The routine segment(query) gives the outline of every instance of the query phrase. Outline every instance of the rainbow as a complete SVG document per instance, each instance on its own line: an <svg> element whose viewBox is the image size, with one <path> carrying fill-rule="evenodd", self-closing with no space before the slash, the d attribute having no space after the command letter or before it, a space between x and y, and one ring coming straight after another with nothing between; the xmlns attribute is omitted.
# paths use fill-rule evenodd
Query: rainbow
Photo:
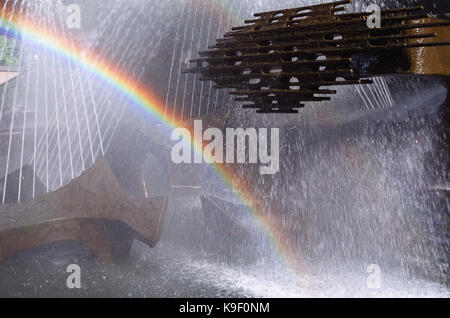
<svg viewBox="0 0 450 318"><path fill-rule="evenodd" d="M67 46L67 41L60 35L49 31L48 29L44 31L40 25L19 15L2 14L0 18L0 29L9 31L13 30L24 39L49 50L70 62L78 65L122 94L136 107L169 128L183 127L183 123L177 115L173 119L164 117L165 105L155 96L149 88L141 84L131 77L126 71L111 63L102 57L91 53L88 55L75 45ZM211 168L237 196L244 205L248 206L248 210L253 216L289 269L297 276L299 273L298 262L285 238L281 233L281 228L275 218L269 216L270 214L261 204L262 200L255 194L250 185L240 178L230 169L224 165L212 164ZM202 146L192 143L196 151L202 153Z"/></svg>

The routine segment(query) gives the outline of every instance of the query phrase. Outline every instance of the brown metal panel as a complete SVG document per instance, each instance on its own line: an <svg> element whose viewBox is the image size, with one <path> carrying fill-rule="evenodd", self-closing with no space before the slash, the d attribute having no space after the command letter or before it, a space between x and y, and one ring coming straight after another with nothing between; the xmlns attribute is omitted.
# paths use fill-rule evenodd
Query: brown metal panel
<svg viewBox="0 0 450 318"><path fill-rule="evenodd" d="M152 247L159 241L161 228L168 202L168 197L141 198L129 196L122 191L107 162L103 158L91 168L66 186L55 192L49 193L39 198L19 204L6 204L0 205L0 260L18 251L54 242L68 240L77 240L89 246L97 256L103 259L110 260L114 255L127 253L133 239L138 239Z"/></svg>

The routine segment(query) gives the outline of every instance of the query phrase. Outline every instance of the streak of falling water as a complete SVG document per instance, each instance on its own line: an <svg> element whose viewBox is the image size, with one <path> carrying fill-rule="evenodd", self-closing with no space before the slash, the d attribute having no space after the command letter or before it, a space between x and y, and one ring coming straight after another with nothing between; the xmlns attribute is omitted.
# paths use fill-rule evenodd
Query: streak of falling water
<svg viewBox="0 0 450 318"><path fill-rule="evenodd" d="M61 92L62 103L64 104L64 109L67 110L67 102L65 94L65 83L62 74L60 57L56 57L59 63L55 63L55 54L52 54L53 77L54 83L55 105L55 111L56 129L58 148L58 155L60 171L59 172L59 187L62 187L65 183L64 177L62 169L62 160L61 137L59 119L59 106L60 100L58 97L57 92ZM69 181L74 177L73 168L73 159L71 145L70 140L68 144L65 148L66 152L68 147L70 166L71 172ZM56 70L54 69L58 69L60 78L61 87L58 89L56 82ZM56 22L51 24L51 29L52 33L56 33ZM52 189L55 188L57 180L57 176L56 174L54 180L51 186ZM68 138L70 139L69 127L68 125L67 128ZM64 38L67 37L63 34ZM55 20L54 16L52 20Z"/></svg>
<svg viewBox="0 0 450 318"><path fill-rule="evenodd" d="M173 51L172 64L170 70L172 72L176 54L177 54L177 44L180 44L179 59L178 68L176 80L175 93L173 99L172 107L173 107L175 112L178 102L178 97L181 74L182 69L181 68L182 63L181 62L185 49L186 39L188 28L185 24L182 40L178 42L180 43L175 42ZM183 5L181 14L180 16L184 18L179 20L178 31L182 25L184 19L186 23L190 22L186 19L187 15L186 13L188 5L186 2ZM171 74L169 77L169 84L167 94L168 97L170 92ZM182 115L184 110L183 108L181 113ZM166 102L166 109L168 106ZM173 117L174 113L171 115L173 119Z"/></svg>
<svg viewBox="0 0 450 318"><path fill-rule="evenodd" d="M210 105L212 98L211 99L213 85L211 81L209 84L208 93L207 106L206 113L209 114L210 109ZM215 39L218 39L220 36L221 27L223 19L223 15L221 14L219 18L218 26L217 28L217 32L214 39L210 42L208 43L214 43ZM210 17L210 18L212 22L213 17ZM216 90L216 92L215 91L217 97L218 94ZM212 39L208 38L209 41ZM208 46L212 45L214 44L211 44ZM201 107L200 103L199 106L200 107Z"/></svg>
<svg viewBox="0 0 450 318"><path fill-rule="evenodd" d="M55 118L56 122L57 144L58 157L59 175L59 187L62 187L63 183L63 179L62 178L63 174L62 169L61 146L61 137L60 130L59 117L58 96L56 80L56 75L55 68L57 67L55 63L55 58L54 54L52 54L53 74L52 78L53 78L54 89L53 89L55 101Z"/></svg>
<svg viewBox="0 0 450 318"><path fill-rule="evenodd" d="M211 32L212 26L213 17L210 15L208 17L209 23L208 21L207 33L206 37L204 37L205 40L201 39L203 40L201 45L206 46L208 45L208 42L210 39ZM200 117L202 106L201 108L202 103L204 84L204 82L201 82L200 89L200 100L199 100L197 108L198 108L197 117ZM213 10L212 9L212 7L208 7L205 11ZM209 5L211 6L210 2ZM200 50L202 49L201 47Z"/></svg>
<svg viewBox="0 0 450 318"><path fill-rule="evenodd" d="M46 192L49 192L50 188L49 187L49 120L48 115L49 101L48 97L49 93L48 76L48 72L44 71L44 91L45 101L44 99L45 107L45 153L44 151L45 157L45 178ZM48 65L48 54L44 54L44 65ZM47 16L49 8L44 6L43 15ZM47 24L45 21L43 25L44 32L48 33L47 32Z"/></svg>
<svg viewBox="0 0 450 318"><path fill-rule="evenodd" d="M3 189L6 189L9 170L9 166L11 153L11 150L13 134L15 115L18 91L18 87L16 85L14 92L13 102L12 109L12 114L9 133L9 138L7 156L6 160L5 177L4 182ZM23 52L23 48L21 48L19 56L20 63L22 62ZM16 47L18 39L17 41L18 35L16 30L16 37L14 41L14 47L15 45ZM5 199L6 191L3 191L3 197L2 202L5 203ZM20 6L19 14L22 14L23 10L23 6ZM9 57L12 57L13 52L11 52ZM3 109L4 103L2 103L2 111L3 113ZM0 117L1 119L1 114Z"/></svg>
<svg viewBox="0 0 450 318"><path fill-rule="evenodd" d="M37 142L38 126L37 121L38 123L38 100L37 95L39 84L39 73L35 72L37 73L35 81L36 84L35 89L36 95L35 99L34 116L34 126L33 147L33 159L32 157L33 165L33 171L36 172L36 160L37 162L36 156ZM36 173L33 173L32 182L32 198L35 198L36 192ZM35 8L39 13L41 10L40 6L43 2L39 2L39 11L37 8L37 2ZM34 55L33 58L37 58L37 55Z"/></svg>
<svg viewBox="0 0 450 318"><path fill-rule="evenodd" d="M196 32L191 31L191 35L190 46L188 50L189 54L189 56L191 56L195 54L194 50L195 40L195 36ZM186 79L185 82L183 93L182 106L181 110L181 114L184 114L185 102L187 98L186 93L187 91L188 79ZM195 27L195 25L197 21L198 10L199 10L197 5L196 5L194 10L193 25L193 30ZM174 113L175 115L176 106L175 104L174 109ZM188 78L192 77L188 73Z"/></svg>
<svg viewBox="0 0 450 318"><path fill-rule="evenodd" d="M26 92L25 95L24 116L22 134L21 151L20 162L20 166L18 192L18 196L17 201L20 202L21 200L22 177L24 160L24 156L25 136L25 129L27 122L28 100L28 92ZM27 90L29 90L30 84L30 74L31 73L27 72L26 87ZM27 69L30 69L30 60L31 59L27 58ZM28 10L27 13L28 15Z"/></svg>
<svg viewBox="0 0 450 318"><path fill-rule="evenodd" d="M200 22L200 31L195 46L190 48L195 52L196 52L200 51L203 40L204 39L203 35L204 27L205 16L207 11L207 8L203 7L201 11L202 11ZM191 97L191 102L190 107L189 118L192 118L193 114L196 89L197 79L197 74L194 75L192 90L190 91L192 92Z"/></svg>
<svg viewBox="0 0 450 318"><path fill-rule="evenodd" d="M68 112L68 106L66 92L65 87L65 83L61 87L62 98L64 106L64 118L66 127L67 141L69 155L70 165L70 176L72 180L75 176L73 158L71 137L70 130L71 127L69 123ZM61 59L58 59L58 66L60 79L61 83L64 83L64 79L62 72L62 66Z"/></svg>

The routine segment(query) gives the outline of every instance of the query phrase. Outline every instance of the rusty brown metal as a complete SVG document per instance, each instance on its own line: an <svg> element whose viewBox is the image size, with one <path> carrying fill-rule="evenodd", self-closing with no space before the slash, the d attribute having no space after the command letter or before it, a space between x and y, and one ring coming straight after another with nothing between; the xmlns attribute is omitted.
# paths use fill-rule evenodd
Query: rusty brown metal
<svg viewBox="0 0 450 318"><path fill-rule="evenodd" d="M0 206L0 261L15 253L28 249L60 241L73 240L78 241L88 246L98 258L108 261L119 259L127 256L133 240L137 239L152 247L159 241L163 219L167 208L168 200L166 196L148 198L132 197L122 191L106 160L101 159L93 167L61 189L25 203L15 204L5 204Z"/></svg>
<svg viewBox="0 0 450 318"><path fill-rule="evenodd" d="M410 73L428 75L439 75L450 76L450 46L430 46L426 47L420 47L408 50L407 51L408 57L411 62L411 66ZM419 37L415 38L410 38L409 43L412 44L428 44L434 41L444 42L446 39L450 39L450 28L445 26L429 28L420 28L408 30L405 33L409 35L422 35L432 31L436 36L432 39ZM432 19L421 19L419 20L411 21L412 24L419 24L430 23ZM445 20L438 20L443 22Z"/></svg>
<svg viewBox="0 0 450 318"><path fill-rule="evenodd" d="M381 28L370 29L367 25L367 18L371 13L364 12L346 13L345 5L352 1L343 0L318 5L258 13L254 14L255 19L245 20L246 25L234 27L206 51L201 51L198 58L190 61L196 64L185 73L200 73L202 81L214 81L216 89L229 88L236 101L244 102L243 107L256 109L258 113L296 113L300 107L304 107L304 102L329 100L336 90L323 88L329 86L370 84L373 76L398 73L448 75L448 62L445 68L430 59L441 61L437 56L447 56L450 39L449 29L450 21L430 18L421 6L385 10L381 12Z"/></svg>

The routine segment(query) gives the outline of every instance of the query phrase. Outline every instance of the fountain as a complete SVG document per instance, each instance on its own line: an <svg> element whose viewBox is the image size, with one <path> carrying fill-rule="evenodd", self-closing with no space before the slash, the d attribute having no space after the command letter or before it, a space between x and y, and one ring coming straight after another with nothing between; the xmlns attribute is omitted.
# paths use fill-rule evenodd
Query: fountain
<svg viewBox="0 0 450 318"><path fill-rule="evenodd" d="M60 242L10 255L0 263L0 296L154 296L159 297L234 296L293 297L330 296L427 296L448 297L449 258L448 222L448 137L448 79L393 75L375 78L373 85L340 87L331 101L313 102L295 114L258 114L240 109L225 90L216 90L213 83L199 81L199 74L182 74L196 54L254 13L326 2L310 0L255 1L251 0L174 0L157 2L148 0L77 2L81 9L81 29L67 28L66 2L41 0L6 0L1 2L0 11L19 15L45 31L56 34L65 48L79 48L80 56L78 60L31 39L2 21L2 31L16 48L7 54L18 59L18 65L4 65L0 70L0 178L2 194L0 217L8 210L8 221L15 216L8 207L27 207L69 189L105 158L117 183L113 191L131 202L145 202L153 197L168 196L168 204L159 243L150 249L141 236L131 244L129 260L118 265L93 257L86 247L74 242ZM245 179L258 201L256 206L242 201L242 189L231 188L208 164L176 165L170 161L171 127L166 123L178 115L181 123L189 126L195 118L204 120L205 127L280 127L280 173L261 177L252 165L242 164L229 167L237 180ZM99 75L90 59L93 55L103 57L129 75L130 86L141 84L150 90L155 101L159 100L162 121L143 112L121 87ZM70 291L65 284L67 264L79 264L83 272L83 289ZM368 269L372 263L381 270L382 286L374 289L367 285ZM224 234L223 227L213 221L223 220L224 211L232 211L232 236ZM384 9L409 5L418 5L418 1L387 1L376 1ZM349 12L363 11L368 2L354 0ZM446 12L445 5L435 1L437 13ZM137 232L143 232L138 223L131 223Z"/></svg>

